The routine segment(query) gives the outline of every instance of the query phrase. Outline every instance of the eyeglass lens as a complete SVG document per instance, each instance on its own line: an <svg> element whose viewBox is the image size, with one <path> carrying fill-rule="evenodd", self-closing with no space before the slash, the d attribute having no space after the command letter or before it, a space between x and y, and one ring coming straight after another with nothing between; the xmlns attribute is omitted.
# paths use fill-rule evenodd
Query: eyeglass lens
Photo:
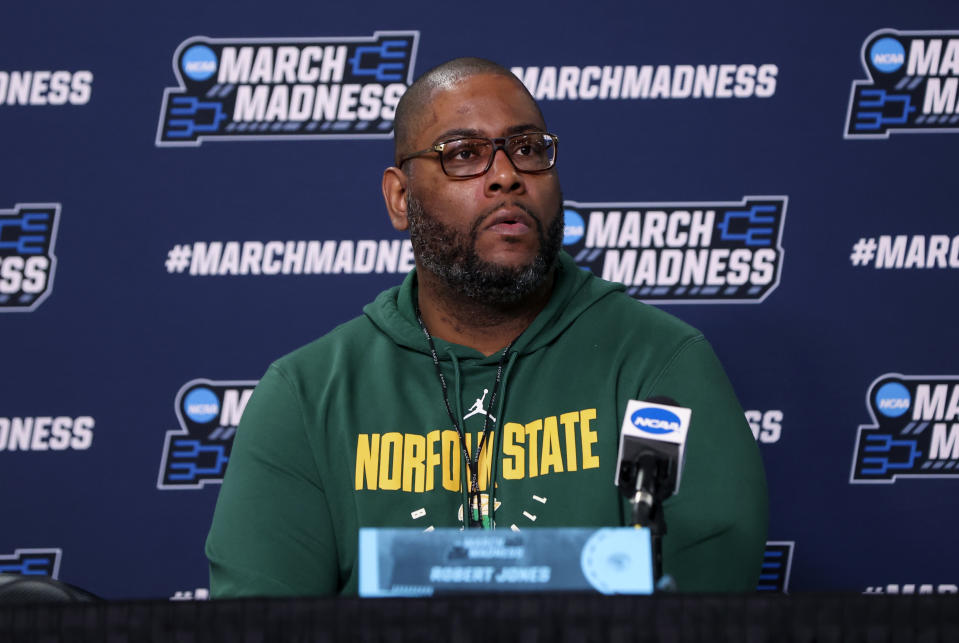
<svg viewBox="0 0 959 643"><path fill-rule="evenodd" d="M441 153L441 160L445 171L452 176L461 176L482 173L488 168L494 147L490 139L465 138L446 142ZM538 133L511 136L505 140L504 150L517 169L530 172L541 171L549 168L554 164L556 147L551 136Z"/></svg>

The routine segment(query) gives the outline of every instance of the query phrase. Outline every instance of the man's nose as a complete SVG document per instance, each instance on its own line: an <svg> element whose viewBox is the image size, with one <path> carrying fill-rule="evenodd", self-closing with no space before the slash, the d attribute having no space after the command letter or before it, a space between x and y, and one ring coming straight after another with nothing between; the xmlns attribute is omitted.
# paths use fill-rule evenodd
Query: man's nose
<svg viewBox="0 0 959 643"><path fill-rule="evenodd" d="M493 149L492 165L486 175L486 189L488 193L523 191L525 187L523 174L517 170L507 155L505 148L499 146Z"/></svg>

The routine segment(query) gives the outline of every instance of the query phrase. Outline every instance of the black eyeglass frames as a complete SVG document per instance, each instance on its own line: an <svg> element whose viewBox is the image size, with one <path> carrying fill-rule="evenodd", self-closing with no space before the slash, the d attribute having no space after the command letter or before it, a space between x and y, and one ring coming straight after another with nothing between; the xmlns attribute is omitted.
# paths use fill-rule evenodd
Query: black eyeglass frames
<svg viewBox="0 0 959 643"><path fill-rule="evenodd" d="M517 171L528 173L544 172L555 166L558 148L558 136L543 132L526 132L505 137L495 138L467 137L454 139L437 143L429 148L407 155L398 164L399 168L408 160L434 153L438 153L442 170L446 175L457 178L468 178L483 175L490 169L496 151L502 149Z"/></svg>

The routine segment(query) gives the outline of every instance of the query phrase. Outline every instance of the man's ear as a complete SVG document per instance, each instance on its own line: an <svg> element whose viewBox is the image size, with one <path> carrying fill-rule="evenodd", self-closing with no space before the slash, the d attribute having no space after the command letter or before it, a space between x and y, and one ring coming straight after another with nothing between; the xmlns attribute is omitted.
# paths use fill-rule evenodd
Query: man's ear
<svg viewBox="0 0 959 643"><path fill-rule="evenodd" d="M402 170L396 167L389 167L384 172L382 183L382 189L386 207L393 226L398 230L407 230L409 225L407 214L407 187L408 177Z"/></svg>

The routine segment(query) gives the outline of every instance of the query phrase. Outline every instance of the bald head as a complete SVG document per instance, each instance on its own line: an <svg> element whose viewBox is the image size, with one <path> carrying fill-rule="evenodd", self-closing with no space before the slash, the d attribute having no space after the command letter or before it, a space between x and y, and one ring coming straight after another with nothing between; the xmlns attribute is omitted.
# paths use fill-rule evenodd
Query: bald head
<svg viewBox="0 0 959 643"><path fill-rule="evenodd" d="M494 62L485 59L472 57L463 57L454 59L433 68L421 75L406 91L397 105L394 121L394 162L398 164L401 157L416 150L411 149L416 136L423 125L423 117L436 92L451 88L465 79L479 75L494 75L507 77L515 81L522 88L532 104L540 111L532 96L518 78L508 69Z"/></svg>

